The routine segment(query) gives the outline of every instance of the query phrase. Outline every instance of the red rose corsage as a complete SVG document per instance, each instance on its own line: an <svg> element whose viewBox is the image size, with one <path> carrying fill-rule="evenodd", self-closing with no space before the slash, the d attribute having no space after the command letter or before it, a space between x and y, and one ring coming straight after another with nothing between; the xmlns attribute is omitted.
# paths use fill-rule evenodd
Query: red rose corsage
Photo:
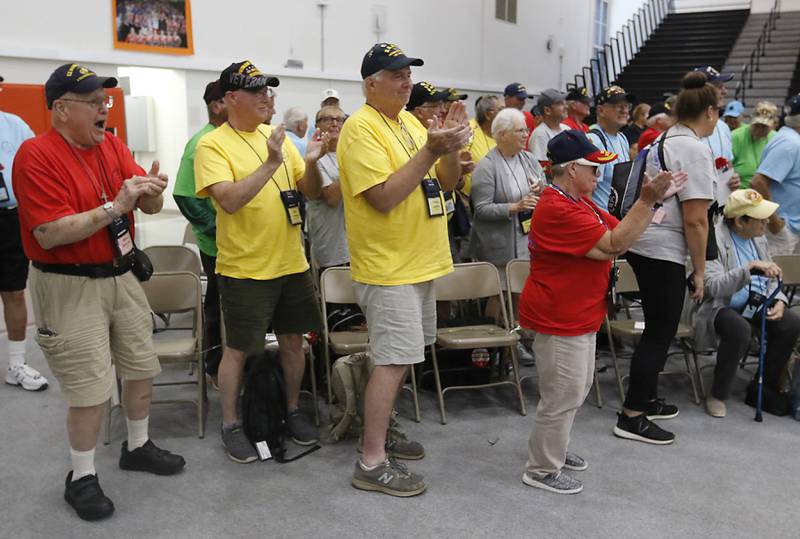
<svg viewBox="0 0 800 539"><path fill-rule="evenodd" d="M725 157L719 157L715 159L715 164L716 170L722 170L729 167L730 163Z"/></svg>

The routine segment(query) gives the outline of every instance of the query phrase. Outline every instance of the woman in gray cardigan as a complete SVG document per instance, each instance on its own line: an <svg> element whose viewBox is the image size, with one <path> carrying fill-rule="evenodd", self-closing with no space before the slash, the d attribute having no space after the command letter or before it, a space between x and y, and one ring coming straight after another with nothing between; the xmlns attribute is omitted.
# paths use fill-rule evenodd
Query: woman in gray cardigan
<svg viewBox="0 0 800 539"><path fill-rule="evenodd" d="M470 239L471 256L481 261L487 261L498 267L503 285L505 288L505 265L514 258L529 259L528 244L531 216L544 183L544 171L531 154L523 149L528 132L522 112L511 107L499 112L492 123L492 136L498 144L477 165L472 177L471 198L474 210L473 223Z"/></svg>
<svg viewBox="0 0 800 539"><path fill-rule="evenodd" d="M719 254L716 260L708 261L704 278L704 300L694 311L695 346L699 349L717 348L717 361L712 388L706 402L706 410L712 417L724 417L726 413L725 401L729 396L739 362L747 352L751 341L753 312L760 298L765 299L772 293L777 285L775 278L781 276L781 270L771 259L764 234L767 221L779 205L763 199L759 193L751 189L734 191L727 200L724 213L725 219L717 225L716 232ZM773 305L767 312L767 341L764 378L765 391L778 395L780 377L800 333L800 317L786 308L787 299L783 293L779 293ZM752 275L754 271L763 275Z"/></svg>

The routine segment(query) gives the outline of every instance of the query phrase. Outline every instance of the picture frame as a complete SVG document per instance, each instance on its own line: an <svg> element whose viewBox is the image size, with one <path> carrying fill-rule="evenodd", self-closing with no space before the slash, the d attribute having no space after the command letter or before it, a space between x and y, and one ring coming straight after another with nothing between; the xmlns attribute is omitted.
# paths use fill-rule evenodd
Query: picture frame
<svg viewBox="0 0 800 539"><path fill-rule="evenodd" d="M185 55L194 54L192 35L191 13L190 0L111 0L114 48L117 49L166 54Z"/></svg>

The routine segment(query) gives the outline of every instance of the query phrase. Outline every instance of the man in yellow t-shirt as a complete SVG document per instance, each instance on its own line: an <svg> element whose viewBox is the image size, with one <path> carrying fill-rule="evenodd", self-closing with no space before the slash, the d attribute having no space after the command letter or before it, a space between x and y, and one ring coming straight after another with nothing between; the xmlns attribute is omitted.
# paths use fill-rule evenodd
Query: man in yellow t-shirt
<svg viewBox="0 0 800 539"><path fill-rule="evenodd" d="M218 373L222 414L222 438L230 459L243 463L255 461L258 455L243 432L237 413L237 404L246 357L263 351L265 334L271 325L276 334L280 349L280 358L286 385L289 433L297 443L308 445L317 442L318 430L296 409L305 366L301 334L319 328L321 319L308 266L301 242L300 192L312 200L320 196L321 182L316 163L323 153L321 140L309 141L305 162L285 135L285 128L262 125L263 120L274 113L274 95L271 87L279 85L278 79L264 75L249 61L232 64L221 72L220 80L228 113L228 121L199 140L194 162L198 197L211 197L217 210L217 241L218 253L216 269L226 335L226 344Z"/></svg>
<svg viewBox="0 0 800 539"><path fill-rule="evenodd" d="M467 143L470 135L465 108L461 102L454 103L444 121L438 117L427 130L404 108L410 97L412 86L410 66L422 66L422 60L408 57L394 44L378 43L366 53L361 68L366 103L344 122L337 149L348 239L356 299L367 317L371 357L375 365L365 392L363 454L356 464L351 481L354 487L399 496L413 496L426 490L423 478L395 462L394 458L422 458L425 452L421 445L389 430L390 418L396 397L407 375L408 366L424 361L424 347L435 342L436 314L433 280L452 271L443 191L453 189L460 176L459 150Z"/></svg>

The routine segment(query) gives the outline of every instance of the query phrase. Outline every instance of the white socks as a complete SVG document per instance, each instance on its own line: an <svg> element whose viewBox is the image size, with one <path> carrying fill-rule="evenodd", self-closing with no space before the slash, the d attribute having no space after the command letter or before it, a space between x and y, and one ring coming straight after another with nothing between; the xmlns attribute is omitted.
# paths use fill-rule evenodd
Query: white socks
<svg viewBox="0 0 800 539"><path fill-rule="evenodd" d="M25 362L26 340L18 341L8 340L8 352L9 358L8 367L11 369L23 365Z"/></svg>
<svg viewBox="0 0 800 539"><path fill-rule="evenodd" d="M73 470L72 481L75 481L83 477L96 474L94 463L95 449L93 448L87 451L77 451L71 448L70 449L70 453Z"/></svg>
<svg viewBox="0 0 800 539"><path fill-rule="evenodd" d="M132 451L137 448L141 447L146 443L149 438L148 432L149 416L139 420L126 419L128 435L128 451Z"/></svg>

